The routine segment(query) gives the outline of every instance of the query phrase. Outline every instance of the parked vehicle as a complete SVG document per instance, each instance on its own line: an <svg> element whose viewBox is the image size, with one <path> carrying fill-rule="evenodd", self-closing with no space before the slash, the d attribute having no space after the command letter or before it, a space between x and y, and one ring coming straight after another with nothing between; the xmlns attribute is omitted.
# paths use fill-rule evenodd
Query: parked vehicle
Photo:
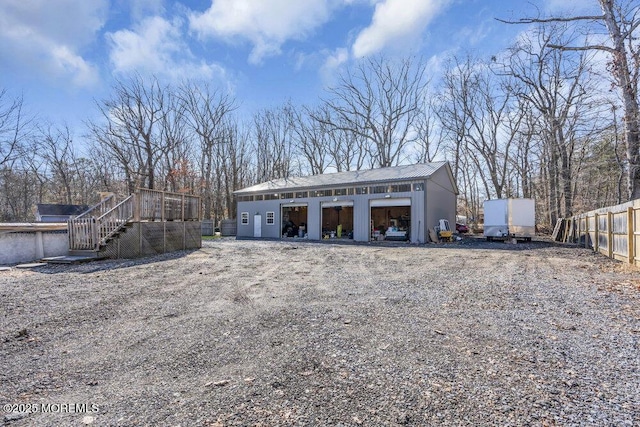
<svg viewBox="0 0 640 427"><path fill-rule="evenodd" d="M529 241L535 234L535 204L533 199L521 199L502 199L488 200L484 202L484 235L487 240L512 238L523 239Z"/></svg>
<svg viewBox="0 0 640 427"><path fill-rule="evenodd" d="M465 225L460 223L456 223L456 231L461 234L469 232L469 228Z"/></svg>

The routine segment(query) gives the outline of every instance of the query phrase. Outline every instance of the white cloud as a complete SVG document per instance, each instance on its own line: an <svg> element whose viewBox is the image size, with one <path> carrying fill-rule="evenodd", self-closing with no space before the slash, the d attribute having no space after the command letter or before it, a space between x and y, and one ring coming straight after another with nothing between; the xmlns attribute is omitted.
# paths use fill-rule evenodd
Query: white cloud
<svg viewBox="0 0 640 427"><path fill-rule="evenodd" d="M86 61L81 57L75 54L65 46L52 46L51 54L52 56L54 69L59 70L63 74L70 75L73 83L77 86L90 86L96 83L98 77L97 72L94 66Z"/></svg>
<svg viewBox="0 0 640 427"><path fill-rule="evenodd" d="M300 40L305 38L314 30L329 20L332 11L341 5L350 3L350 0L273 0L269 1L259 0L212 0L211 7L203 13L193 13L190 17L190 28L202 38L212 37L231 42L239 40L246 41L254 45L249 57L251 63L259 63L266 57L279 54L282 46L288 39Z"/></svg>
<svg viewBox="0 0 640 427"><path fill-rule="evenodd" d="M81 49L95 41L96 35L105 23L109 4L107 0L97 0L89 2L85 0L60 0L53 2L49 0L2 0L0 4L0 60L5 63L16 63L17 70L23 67L53 78L70 79L77 85L91 85L97 81L98 75L96 67L81 55Z"/></svg>
<svg viewBox="0 0 640 427"><path fill-rule="evenodd" d="M121 0L125 6L127 6L130 10L131 16L134 21L140 21L149 16L159 15L163 14L165 10L164 5L164 0Z"/></svg>
<svg viewBox="0 0 640 427"><path fill-rule="evenodd" d="M189 78L204 78L223 77L225 73L224 69L220 66L196 59L183 39L182 34L182 21L177 18L171 21L155 15L142 21L132 30L126 29L106 34L110 47L110 59L115 73L122 73L135 72L167 77L174 80Z"/></svg>
<svg viewBox="0 0 640 427"><path fill-rule="evenodd" d="M339 48L329 54L320 70L320 73L326 83L332 81L337 74L340 69L344 64L348 62L349 58L349 54L348 49L344 48Z"/></svg>
<svg viewBox="0 0 640 427"><path fill-rule="evenodd" d="M371 25L360 32L352 47L353 55L358 58L377 53L387 47L403 44L412 40L418 40L424 30L434 17L448 5L449 0L381 0L376 5Z"/></svg>
<svg viewBox="0 0 640 427"><path fill-rule="evenodd" d="M146 19L139 23L134 30L124 29L106 35L111 47L110 58L116 72L125 72L138 69L152 71L162 70L171 60L172 56L178 53L182 50L181 36L179 22L170 22L159 16L155 16Z"/></svg>

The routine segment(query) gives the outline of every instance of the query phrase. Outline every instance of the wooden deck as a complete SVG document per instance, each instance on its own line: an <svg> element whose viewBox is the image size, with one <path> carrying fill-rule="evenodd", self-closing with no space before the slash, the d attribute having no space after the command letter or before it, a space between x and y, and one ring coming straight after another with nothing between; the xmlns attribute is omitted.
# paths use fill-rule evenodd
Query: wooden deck
<svg viewBox="0 0 640 427"><path fill-rule="evenodd" d="M68 221L69 245L70 253L74 254L78 251L102 253L111 258L131 257L125 255L140 256L150 253L144 249L144 242L162 240L162 251L168 251L172 248L184 249L194 247L195 241L192 235L193 223L200 224L201 201L199 196L144 189L139 189L133 194L118 203L112 195L81 215ZM161 227L134 226L143 223L166 224ZM146 246L155 248L153 253L158 253L158 245L151 244ZM189 226L166 225L191 222ZM122 242L126 242L127 247L123 247Z"/></svg>

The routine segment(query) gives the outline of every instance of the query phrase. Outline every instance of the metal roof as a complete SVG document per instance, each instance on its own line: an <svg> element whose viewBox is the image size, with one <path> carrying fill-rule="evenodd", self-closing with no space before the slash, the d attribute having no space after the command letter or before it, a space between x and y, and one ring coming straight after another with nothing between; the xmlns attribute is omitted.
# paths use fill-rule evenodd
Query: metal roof
<svg viewBox="0 0 640 427"><path fill-rule="evenodd" d="M333 187L345 185L361 185L382 182L389 182L424 179L432 175L434 172L448 164L446 161L416 164L365 170L340 172L301 177L292 177L274 180L241 189L234 192L236 194L255 193L325 187Z"/></svg>

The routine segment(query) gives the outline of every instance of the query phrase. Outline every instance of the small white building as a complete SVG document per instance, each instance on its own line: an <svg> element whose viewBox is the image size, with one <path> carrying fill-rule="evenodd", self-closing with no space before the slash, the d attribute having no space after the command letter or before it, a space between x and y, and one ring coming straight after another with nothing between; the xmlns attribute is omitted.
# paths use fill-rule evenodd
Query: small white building
<svg viewBox="0 0 640 427"><path fill-rule="evenodd" d="M238 238L306 238L312 240L339 238L352 239L360 242L374 240L406 240L416 243L426 243L429 238L428 230L437 225L439 219L446 219L455 224L457 187L448 161L427 163L367 170L352 171L274 180L235 191L238 213L236 234Z"/></svg>

